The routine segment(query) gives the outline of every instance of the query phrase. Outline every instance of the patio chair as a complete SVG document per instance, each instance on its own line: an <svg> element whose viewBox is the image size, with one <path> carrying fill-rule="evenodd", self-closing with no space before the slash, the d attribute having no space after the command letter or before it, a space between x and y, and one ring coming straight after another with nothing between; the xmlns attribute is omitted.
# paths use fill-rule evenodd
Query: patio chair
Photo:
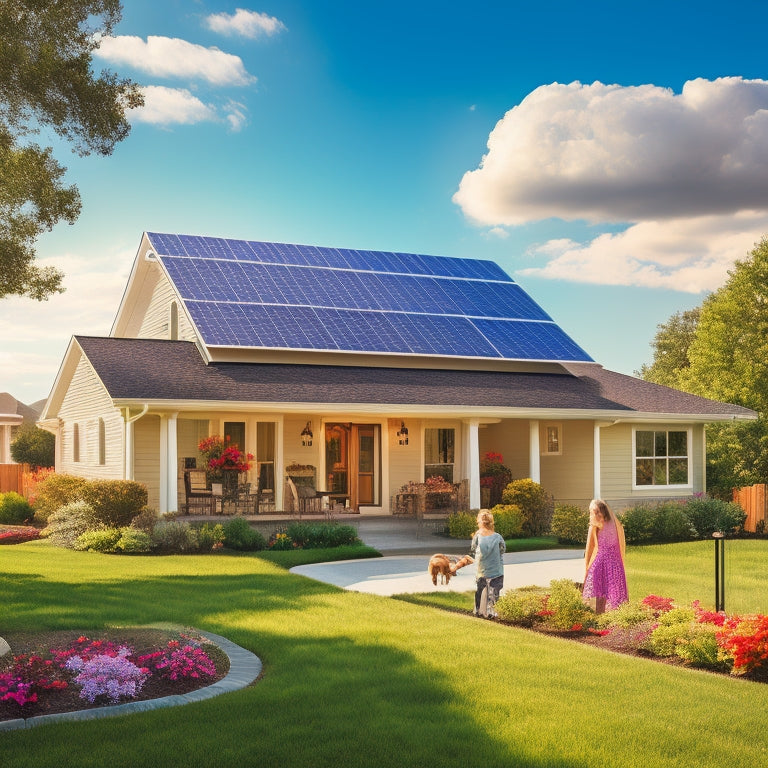
<svg viewBox="0 0 768 768"><path fill-rule="evenodd" d="M273 474L273 466L271 462L264 462L257 465L257 473L258 477L256 495L256 513L266 513L275 511L275 494Z"/></svg>
<svg viewBox="0 0 768 768"><path fill-rule="evenodd" d="M216 502L211 489L207 488L207 478L205 470L194 470L184 470L185 504L185 510L186 514L192 514L192 510L200 510L200 514L213 514L215 511Z"/></svg>

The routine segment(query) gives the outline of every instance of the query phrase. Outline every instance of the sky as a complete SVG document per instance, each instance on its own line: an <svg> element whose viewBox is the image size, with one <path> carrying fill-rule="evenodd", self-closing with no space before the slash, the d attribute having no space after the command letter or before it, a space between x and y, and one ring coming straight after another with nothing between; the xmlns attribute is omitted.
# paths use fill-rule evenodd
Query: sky
<svg viewBox="0 0 768 768"><path fill-rule="evenodd" d="M760 2L560 2L391 0L385 3L338 0L215 1L129 0L113 37L102 40L93 65L132 79L144 88L146 106L130 114L131 132L109 157L77 157L66 144L50 139L58 161L67 167L66 181L79 187L84 209L74 225L59 225L38 239L39 262L64 271L66 291L42 302L16 297L0 299L0 389L28 404L47 398L72 335L108 335L144 231L152 231L486 259L499 263L598 364L631 375L651 360L654 334L673 314L699 305L768 232L768 64L764 42L768 5Z"/></svg>

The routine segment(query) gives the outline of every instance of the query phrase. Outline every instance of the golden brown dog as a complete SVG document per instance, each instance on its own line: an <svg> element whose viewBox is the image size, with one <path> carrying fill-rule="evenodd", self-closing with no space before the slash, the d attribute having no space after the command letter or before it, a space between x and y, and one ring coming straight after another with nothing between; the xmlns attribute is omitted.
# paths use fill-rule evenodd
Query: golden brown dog
<svg viewBox="0 0 768 768"><path fill-rule="evenodd" d="M431 557L428 567L428 572L432 579L433 584L436 586L438 577L440 575L442 584L448 584L451 577L455 575L458 569L475 561L470 556L466 555L454 563L450 557L444 554L436 554Z"/></svg>

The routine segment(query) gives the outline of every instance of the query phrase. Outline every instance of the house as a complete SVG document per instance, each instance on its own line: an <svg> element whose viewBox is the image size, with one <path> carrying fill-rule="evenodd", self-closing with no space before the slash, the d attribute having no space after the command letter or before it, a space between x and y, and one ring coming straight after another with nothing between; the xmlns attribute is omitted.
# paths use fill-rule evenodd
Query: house
<svg viewBox="0 0 768 768"><path fill-rule="evenodd" d="M7 464L14 463L11 453L11 444L15 438L19 428L23 425L31 425L35 423L40 414L42 404L25 405L8 393L3 391L0 395L0 464Z"/></svg>
<svg viewBox="0 0 768 768"><path fill-rule="evenodd" d="M287 508L286 467L307 467L314 487L334 493L356 512L393 513L399 488L437 475L466 489L466 502L471 509L481 506L480 459L487 452L499 453L515 476L536 479L561 502L585 504L600 496L620 508L638 500L689 496L705 490L705 424L715 421L756 418L749 409L697 397L610 371L597 364L495 263L480 260L327 248L145 232L109 337L73 336L38 424L56 434L56 470L94 478L129 478L147 484L151 506L163 512L182 508L184 468L199 462L198 442L209 435L225 435L256 458L249 479L273 490L276 510Z"/></svg>

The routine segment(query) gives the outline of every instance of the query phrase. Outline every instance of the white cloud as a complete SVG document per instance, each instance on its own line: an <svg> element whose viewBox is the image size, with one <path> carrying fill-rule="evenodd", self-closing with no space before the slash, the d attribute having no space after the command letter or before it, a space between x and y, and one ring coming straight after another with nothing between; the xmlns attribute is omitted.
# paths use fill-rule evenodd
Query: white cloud
<svg viewBox="0 0 768 768"><path fill-rule="evenodd" d="M734 215L693 217L674 220L641 222L620 233L602 234L584 245L565 239L549 241L530 252L532 256L543 256L548 260L544 266L519 270L518 274L592 284L627 285L698 293L715 290L724 283L728 272L736 259L743 259L760 238L760 233L768 232L768 212L744 212Z"/></svg>
<svg viewBox="0 0 768 768"><path fill-rule="evenodd" d="M240 57L222 51L216 48L208 48L181 39L156 36L148 36L146 41L136 36L105 37L94 54L116 65L125 65L157 77L167 77L201 79L217 86L241 86L253 84L257 79L248 73Z"/></svg>
<svg viewBox="0 0 768 768"><path fill-rule="evenodd" d="M271 36L284 30L285 26L280 20L263 13L238 8L234 15L224 13L212 14L207 17L205 21L208 28L221 34L228 35L238 35L252 39L262 36Z"/></svg>
<svg viewBox="0 0 768 768"><path fill-rule="evenodd" d="M501 119L488 138L488 151L477 169L466 172L453 199L471 221L491 227L512 226L550 218L628 225L626 232L601 235L582 245L558 241L546 244L536 252L552 259L547 265L524 271L528 274L585 282L648 286L695 292L713 289L721 284L734 258L743 258L768 226L768 81L728 77L712 81L697 79L685 83L681 93L651 85L627 87L594 83L551 84L536 89Z"/></svg>
<svg viewBox="0 0 768 768"><path fill-rule="evenodd" d="M232 132L237 132L243 129L247 123L247 110L244 104L233 101L230 101L225 105L224 110L226 114L225 118Z"/></svg>
<svg viewBox="0 0 768 768"><path fill-rule="evenodd" d="M145 100L144 106L129 111L129 118L134 121L166 126L173 124L193 124L206 121L215 121L219 120L216 110L205 104L188 90L184 89L176 89L159 86L147 86L142 89L144 94Z"/></svg>

